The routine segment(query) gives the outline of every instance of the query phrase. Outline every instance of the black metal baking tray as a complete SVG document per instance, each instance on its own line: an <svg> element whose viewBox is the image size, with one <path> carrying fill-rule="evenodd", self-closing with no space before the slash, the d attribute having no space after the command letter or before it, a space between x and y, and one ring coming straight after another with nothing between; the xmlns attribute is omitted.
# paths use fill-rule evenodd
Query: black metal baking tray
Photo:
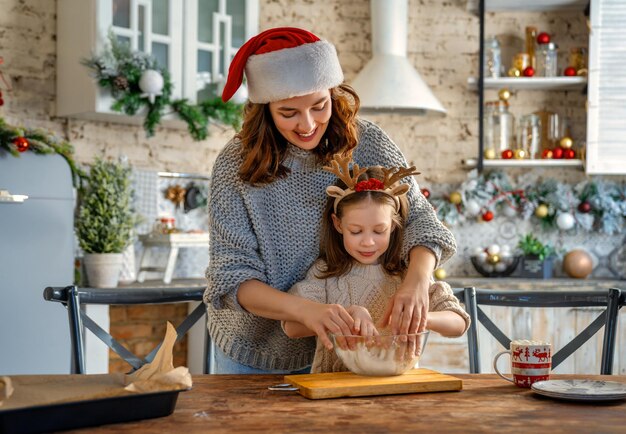
<svg viewBox="0 0 626 434"><path fill-rule="evenodd" d="M179 392L186 390L164 391L108 398L45 405L4 410L0 410L0 434L30 434L73 429L168 416L174 412Z"/></svg>

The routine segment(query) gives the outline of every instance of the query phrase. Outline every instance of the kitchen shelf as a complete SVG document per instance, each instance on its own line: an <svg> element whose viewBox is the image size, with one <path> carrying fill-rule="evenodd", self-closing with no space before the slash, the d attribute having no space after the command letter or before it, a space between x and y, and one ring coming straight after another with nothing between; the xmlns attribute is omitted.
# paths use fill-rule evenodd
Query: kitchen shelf
<svg viewBox="0 0 626 434"><path fill-rule="evenodd" d="M577 159L536 159L532 160L528 159L524 159L520 160L516 159L483 159L483 168L503 168L508 167L533 168L556 167L577 168L575 167L584 168L584 161ZM462 168L470 170L476 168L478 165L478 160L474 158L462 160Z"/></svg>
<svg viewBox="0 0 626 434"><path fill-rule="evenodd" d="M524 11L532 12L555 11L577 11L584 10L590 0L525 0L520 2L508 0L485 0L485 11L489 12ZM467 6L467 10L475 14L479 13L479 0L469 0Z"/></svg>
<svg viewBox="0 0 626 434"><path fill-rule="evenodd" d="M503 159L486 159L482 161L484 167L580 167L584 167L584 161L577 159Z"/></svg>
<svg viewBox="0 0 626 434"><path fill-rule="evenodd" d="M570 77L518 77L484 78L484 89L499 89L506 88L510 90L583 90L587 84L587 77L582 76ZM467 84L469 89L478 91L478 77L468 77Z"/></svg>

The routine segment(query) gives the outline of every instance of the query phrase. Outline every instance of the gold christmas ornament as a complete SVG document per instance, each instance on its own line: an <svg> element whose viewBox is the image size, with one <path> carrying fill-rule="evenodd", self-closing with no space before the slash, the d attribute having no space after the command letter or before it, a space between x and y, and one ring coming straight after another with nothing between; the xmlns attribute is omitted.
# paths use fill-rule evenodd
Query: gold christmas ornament
<svg viewBox="0 0 626 434"><path fill-rule="evenodd" d="M517 159L524 159L526 156L526 152L522 149L516 149L514 152L514 157Z"/></svg>
<svg viewBox="0 0 626 434"><path fill-rule="evenodd" d="M567 149L571 148L573 144L573 140L569 137L566 136L561 139L559 143L561 147Z"/></svg>
<svg viewBox="0 0 626 434"><path fill-rule="evenodd" d="M539 204L535 210L535 216L540 217L538 218L543 218L547 216L549 211L548 206L544 204Z"/></svg>
<svg viewBox="0 0 626 434"><path fill-rule="evenodd" d="M498 94L500 100L506 101L511 97L511 93L508 89L504 88L499 91Z"/></svg>
<svg viewBox="0 0 626 434"><path fill-rule="evenodd" d="M445 269L441 268L437 268L434 272L434 277L438 280L443 280L447 277L447 273Z"/></svg>
<svg viewBox="0 0 626 434"><path fill-rule="evenodd" d="M494 149L490 148L484 151L484 158L487 159L495 159L496 157L496 153Z"/></svg>
<svg viewBox="0 0 626 434"><path fill-rule="evenodd" d="M487 259L487 262L494 265L500 262L500 255L498 254L492 254L494 255L489 255Z"/></svg>
<svg viewBox="0 0 626 434"><path fill-rule="evenodd" d="M575 249L566 254L563 259L563 271L569 276L573 278L585 278L593 271L593 260L590 254L581 249Z"/></svg>
<svg viewBox="0 0 626 434"><path fill-rule="evenodd" d="M517 68L513 67L508 70L508 76L511 77L520 77L521 75L521 71Z"/></svg>
<svg viewBox="0 0 626 434"><path fill-rule="evenodd" d="M449 201L453 204L457 205L461 204L462 200L462 195L457 191L455 191L451 193L449 197Z"/></svg>
<svg viewBox="0 0 626 434"><path fill-rule="evenodd" d="M588 70L586 68L582 68L577 71L577 76L587 76L588 74Z"/></svg>

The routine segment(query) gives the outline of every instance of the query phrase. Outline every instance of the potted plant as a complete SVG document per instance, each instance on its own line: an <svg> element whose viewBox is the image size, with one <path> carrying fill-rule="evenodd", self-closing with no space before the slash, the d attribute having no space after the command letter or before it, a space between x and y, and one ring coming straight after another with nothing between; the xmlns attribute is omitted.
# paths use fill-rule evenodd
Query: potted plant
<svg viewBox="0 0 626 434"><path fill-rule="evenodd" d="M117 287L123 258L123 251L132 242L132 232L136 221L136 217L131 205L132 193L130 175L130 167L122 163L110 162L97 159L91 168L85 188L81 193L76 229L79 244L84 253L84 263L89 285L93 287Z"/></svg>
<svg viewBox="0 0 626 434"><path fill-rule="evenodd" d="M556 251L550 244L544 244L530 232L520 239L517 246L523 254L520 268L520 276L525 277L546 279L552 277L553 263Z"/></svg>

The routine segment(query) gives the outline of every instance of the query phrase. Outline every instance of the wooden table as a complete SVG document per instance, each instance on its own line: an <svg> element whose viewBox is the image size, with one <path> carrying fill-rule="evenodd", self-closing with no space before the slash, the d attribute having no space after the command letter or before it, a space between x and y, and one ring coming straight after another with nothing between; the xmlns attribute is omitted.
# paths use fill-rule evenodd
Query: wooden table
<svg viewBox="0 0 626 434"><path fill-rule="evenodd" d="M255 432L391 433L400 432L497 432L550 434L560 432L582 432L595 433L626 432L626 400L595 404L553 400L512 385L493 374L454 374L463 380L464 389L459 392L448 392L322 400L309 400L293 392L275 392L267 390L268 386L282 382L283 375L213 375L195 376L193 390L180 393L175 413L168 417L86 429L75 432L100 432L165 433L189 434L197 432L226 433ZM585 376L591 379L602 379L626 383L626 376ZM553 379L582 378L581 376L561 375Z"/></svg>

